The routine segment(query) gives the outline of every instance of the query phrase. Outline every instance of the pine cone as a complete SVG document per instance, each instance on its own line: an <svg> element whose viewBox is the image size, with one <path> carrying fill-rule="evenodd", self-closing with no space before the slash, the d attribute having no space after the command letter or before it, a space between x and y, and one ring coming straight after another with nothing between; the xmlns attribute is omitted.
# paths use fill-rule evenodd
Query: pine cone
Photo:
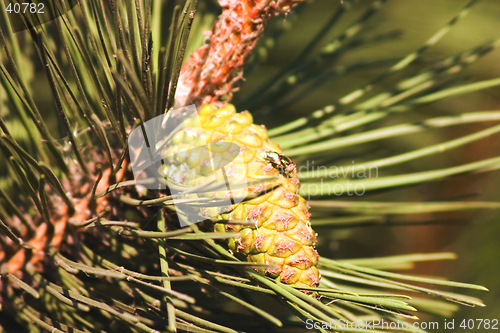
<svg viewBox="0 0 500 333"><path fill-rule="evenodd" d="M282 154L282 149L268 140L266 127L253 124L253 119L248 110L237 114L233 105L229 104L216 110L211 104L204 104L198 113L201 128L193 131L193 120L188 119L180 125L185 128L175 135L165 149L168 161L163 171L165 177L183 185L198 186L211 182L250 183L274 177L272 184L266 183L216 192L207 192L201 195L207 198L230 198L254 195L251 199L223 207L211 207L203 209L204 215L235 223L215 223L215 229L220 232L233 231L239 232L240 237L228 241L229 248L238 255L256 263L268 264L273 267L259 270L263 274L270 276L285 283L301 286L315 286L319 284L320 275L316 267L319 255L314 248L316 239L315 234L310 225L310 216L306 201L298 195L299 183L294 164ZM236 221L248 221L256 224L237 224ZM223 168L224 173L214 172ZM265 187L272 189L262 193Z"/></svg>

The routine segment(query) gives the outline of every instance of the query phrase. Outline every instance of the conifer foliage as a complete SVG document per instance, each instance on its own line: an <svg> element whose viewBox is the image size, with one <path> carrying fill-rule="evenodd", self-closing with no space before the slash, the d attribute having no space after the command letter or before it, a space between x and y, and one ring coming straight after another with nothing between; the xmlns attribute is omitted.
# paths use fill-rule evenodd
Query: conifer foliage
<svg viewBox="0 0 500 333"><path fill-rule="evenodd" d="M342 332L388 331L372 323L379 320L410 325L422 312L451 317L458 305L485 306L479 299L459 293L454 289L487 290L481 286L396 272L422 261L455 259L453 253L403 254L380 258L332 260L330 253L317 254L313 247L317 233L317 243L327 242L336 228L377 223L412 214L500 208L497 202L470 201L384 202L340 197L333 192L339 187L352 192L362 187L366 192L423 184L464 173L494 171L500 163L500 156L408 173L394 173L394 167L499 134L500 111L465 111L461 114L434 116L415 123L402 121L389 126L380 126L380 121L447 98L499 86L500 78L466 83L458 76L462 70L499 46L499 40L440 59L422 61L422 56L473 9L476 0L457 10L457 15L413 52L395 59L375 59L362 63L339 63L341 56L354 49L389 39L393 35L365 36L372 18L384 8L386 0L375 0L343 31L325 42L341 18L361 4L357 0L343 0L333 5L334 15L311 39L304 51L290 58L280 71L249 94L238 97L236 107L229 105L243 81L244 73L259 65L262 51L271 52L269 38L277 40L286 32L284 26L273 22L300 16L300 8L314 3L289 0L188 0L184 1L130 0L103 0L69 1L56 0L45 3L46 15L58 18L48 21L33 15L22 16L23 31L16 32L8 19L5 2L0 0L0 299L0 332L175 332L283 332L306 331L308 322L328 322ZM248 193L239 203L199 224L178 225L184 207L204 207L222 189L214 182L187 186L173 183L169 189L148 189L148 179L135 179L128 135L138 128L144 129L148 121L195 103L206 134L223 134L206 142L219 142L224 134L238 142ZM340 167L305 171L297 167L311 159L329 165L335 149L364 147L365 152L376 140L396 140L407 134L476 123L489 125L478 131L395 155L385 150L357 155L355 164L344 165L357 172L376 167L381 171L377 178L350 179L340 177ZM301 117L290 120L285 108L314 88L341 74L348 75L358 68L380 68L381 74L345 96L337 96L321 110L309 110ZM268 129L254 124L251 113L264 123L279 120L280 126ZM163 166L156 177L179 179L179 174ZM378 93L379 84L387 79L399 78L392 88ZM191 143L189 137L181 137L170 146ZM423 63L419 72L411 66L417 62ZM237 169L226 172L236 178Z"/></svg>

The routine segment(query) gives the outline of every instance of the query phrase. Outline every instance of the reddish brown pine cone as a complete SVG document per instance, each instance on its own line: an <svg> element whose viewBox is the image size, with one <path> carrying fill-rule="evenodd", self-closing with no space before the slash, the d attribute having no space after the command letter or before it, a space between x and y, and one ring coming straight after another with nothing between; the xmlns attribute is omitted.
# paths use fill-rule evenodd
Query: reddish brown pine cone
<svg viewBox="0 0 500 333"><path fill-rule="evenodd" d="M193 52L183 66L177 90L176 100L177 106L181 107L191 104L199 105L205 103L223 105L225 100L230 100L234 89L233 84L242 78L243 65L256 45L258 38L262 35L266 23L271 17L289 12L291 8L304 0L218 0L224 10L210 33L210 43Z"/></svg>

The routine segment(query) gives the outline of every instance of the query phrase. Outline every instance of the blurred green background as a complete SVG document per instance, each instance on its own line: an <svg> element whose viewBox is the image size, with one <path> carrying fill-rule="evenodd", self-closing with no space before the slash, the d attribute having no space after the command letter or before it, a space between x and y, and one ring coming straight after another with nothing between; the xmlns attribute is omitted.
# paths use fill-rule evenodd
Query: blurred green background
<svg viewBox="0 0 500 333"><path fill-rule="evenodd" d="M330 244L319 244L320 254L333 258L349 258L424 252L454 252L458 254L458 260L418 265L411 273L442 276L447 278L486 286L491 292L466 292L484 300L487 308L469 308L462 305L455 317L455 330L460 331L460 321L471 319L500 319L500 213L492 211L451 214L429 214L428 219L438 223L400 226L376 226L335 230L318 229L317 233L330 232L335 241ZM338 63L350 63L359 61L402 57L415 50L434 33L448 22L469 1L455 0L398 0L388 2L371 21L368 35L397 30L401 32L398 38L347 52ZM266 63L252 70L234 99L238 101L275 73L305 47L311 38L330 17L341 0L323 0L313 2L301 9L298 17L292 16L285 18L291 30L277 41L268 53ZM454 177L448 180L405 189L397 189L381 193L365 195L358 200L422 201L464 197L471 200L500 201L499 172ZM500 38L500 0L485 0L475 5L468 16L457 24L439 43L424 53L424 60L431 61L444 58L451 55ZM376 69L359 70L331 81L311 92L307 98L289 107L290 118L267 116L255 117L257 122L265 123L269 127L280 124L296 116L305 114L333 103L339 98L368 82L388 67L381 67ZM475 111L500 109L500 88L495 88L480 92L447 99L404 114L406 121L422 119L422 115L443 115ZM500 151L500 138L498 135L437 156L417 160L399 167L399 172L435 169L494 156ZM399 153L447 140L479 130L491 123L435 131L401 137L401 140L386 140L376 143L373 148ZM500 50L495 50L463 71L464 79L470 82L500 77ZM359 1L355 8L348 13L324 41L332 39L363 13L372 1ZM383 82L378 92L391 87L401 76L397 76ZM377 126L391 125L396 119L389 119ZM412 65L412 72L422 68L423 64ZM473 332L491 331L477 328ZM437 320L425 316L421 320ZM340 156L345 152L334 152ZM445 321L438 318L440 325Z"/></svg>

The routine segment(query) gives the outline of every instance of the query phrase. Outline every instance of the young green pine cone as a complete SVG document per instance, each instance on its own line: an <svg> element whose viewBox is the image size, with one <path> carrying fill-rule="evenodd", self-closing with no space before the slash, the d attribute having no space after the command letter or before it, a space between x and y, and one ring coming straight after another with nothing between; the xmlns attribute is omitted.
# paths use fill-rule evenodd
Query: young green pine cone
<svg viewBox="0 0 500 333"><path fill-rule="evenodd" d="M203 210L204 215L227 221L230 223L215 223L215 230L219 232L238 231L241 237L228 240L228 247L237 255L255 263L269 264L272 268L260 269L261 273L285 283L300 286L317 286L321 277L316 267L319 255L314 248L316 237L310 225L310 216L306 201L298 195L299 186L295 166L289 159L282 155L282 148L269 142L266 127L253 124L253 119L248 110L237 114L233 105L229 104L216 110L211 104L204 104L198 112L199 122L198 128L191 126L192 118L181 125L184 129L176 134L166 149L168 163L163 172L166 177L187 186L199 186L210 181L224 181L234 183L255 184L264 179L276 178L271 187L266 182L220 192L210 192L202 194L206 199L214 197L220 198L254 196L249 200L234 202L224 207L210 207ZM248 224L236 224L240 221L252 222ZM263 193L264 188L272 189ZM225 172L214 172L219 169ZM188 194L192 198L196 194Z"/></svg>

